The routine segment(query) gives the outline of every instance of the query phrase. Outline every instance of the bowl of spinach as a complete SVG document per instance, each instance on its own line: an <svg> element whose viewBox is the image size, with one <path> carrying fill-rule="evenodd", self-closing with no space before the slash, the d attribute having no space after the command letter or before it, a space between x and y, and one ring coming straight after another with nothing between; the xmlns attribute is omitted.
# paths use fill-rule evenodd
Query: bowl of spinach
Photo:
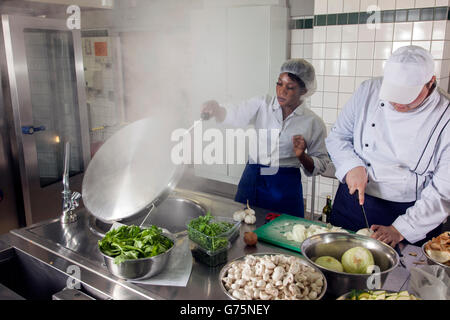
<svg viewBox="0 0 450 320"><path fill-rule="evenodd" d="M191 220L187 225L189 239L197 244L209 254L212 254L224 248L228 248L229 244L238 236L239 232L240 222L236 222L232 218L224 217L213 217L209 211L207 214Z"/></svg>
<svg viewBox="0 0 450 320"><path fill-rule="evenodd" d="M153 225L147 228L141 228L137 226L123 226L110 230L98 243L100 251L104 258L105 263L109 271L114 275L122 279L145 279L160 273L166 265L173 248L175 238L169 233Z"/></svg>

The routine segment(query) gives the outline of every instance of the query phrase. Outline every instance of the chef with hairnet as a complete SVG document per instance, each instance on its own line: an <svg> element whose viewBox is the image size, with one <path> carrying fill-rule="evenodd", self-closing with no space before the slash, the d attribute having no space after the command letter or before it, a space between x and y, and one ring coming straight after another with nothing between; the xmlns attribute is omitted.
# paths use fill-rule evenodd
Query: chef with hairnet
<svg viewBox="0 0 450 320"><path fill-rule="evenodd" d="M336 176L341 182L336 195L330 221L334 225L355 231L367 226L360 205L364 206L368 222L373 232L372 237L393 246L404 240L412 243L419 244L441 233L442 224L448 217L450 209L450 118L449 97L445 92L437 87L433 58L428 51L416 46L406 46L395 51L386 63L383 78L376 78L363 82L344 107L326 141L327 149L336 168Z"/></svg>
<svg viewBox="0 0 450 320"><path fill-rule="evenodd" d="M243 128L252 123L259 134L259 143L261 147L261 140L270 137L270 133L260 135L260 129L275 129L279 131L277 135L278 155L258 153L258 159L249 159L241 178L235 200L244 203L248 201L251 205L282 213L303 217L304 213L303 195L300 166L308 177L324 172L330 160L325 146L326 128L323 121L308 107L306 99L316 91L316 81L314 67L304 59L292 59L287 61L282 65L276 85L276 97L267 96L255 97L239 104L222 106L217 101L209 101L204 104L203 111L215 117L217 122L230 126ZM274 165L278 163L277 170L264 172L264 168ZM245 152L244 149L237 152Z"/></svg>

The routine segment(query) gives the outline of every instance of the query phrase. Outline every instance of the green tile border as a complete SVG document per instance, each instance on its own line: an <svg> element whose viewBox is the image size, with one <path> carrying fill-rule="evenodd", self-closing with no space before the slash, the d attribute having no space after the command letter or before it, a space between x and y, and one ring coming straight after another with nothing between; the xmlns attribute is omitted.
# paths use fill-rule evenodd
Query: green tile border
<svg viewBox="0 0 450 320"><path fill-rule="evenodd" d="M427 8L416 8L396 10L384 10L380 11L381 23L409 22L428 21L450 20L450 7L431 7ZM316 26L327 26L359 24L366 24L368 19L372 14L365 12L352 12L350 13L315 15L314 18L302 19L292 19L290 25L290 29L310 29Z"/></svg>

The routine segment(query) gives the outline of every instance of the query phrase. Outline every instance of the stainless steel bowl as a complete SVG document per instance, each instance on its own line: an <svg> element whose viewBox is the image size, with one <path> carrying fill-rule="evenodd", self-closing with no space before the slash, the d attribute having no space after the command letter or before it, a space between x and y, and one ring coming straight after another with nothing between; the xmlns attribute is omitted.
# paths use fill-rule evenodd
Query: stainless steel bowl
<svg viewBox="0 0 450 320"><path fill-rule="evenodd" d="M222 280L225 276L227 274L228 270L234 263L238 261L243 260L248 256L282 255L287 256L293 256L299 259L301 263L310 267L322 275L323 283L322 291L316 300L322 299L327 290L327 281L324 275L319 268L312 264L307 261L303 257L296 255L292 255L281 253L259 253L255 254L251 254L240 257L233 260L226 264L221 270L219 274L219 280L220 286L222 290L229 298L233 300L238 300L229 293L223 284Z"/></svg>
<svg viewBox="0 0 450 320"><path fill-rule="evenodd" d="M395 250L386 244L372 238L355 234L337 233L326 233L315 235L308 238L302 243L301 250L306 259L312 264L320 269L326 277L328 286L328 294L332 297L338 297L354 289L362 290L365 289L377 289L368 287L378 282L372 280L379 276L381 286L383 285L389 272L396 268L399 262L399 257ZM343 254L347 250L359 246L370 250L374 258L375 265L380 268L380 273L372 275L370 274L351 274L342 272L338 272L323 268L314 262L319 256L331 256L340 261Z"/></svg>
<svg viewBox="0 0 450 320"><path fill-rule="evenodd" d="M438 265L444 268L445 272L450 276L450 267L433 259L427 254L425 250L425 245L428 243L424 243L421 248L422 248L422 251L427 260L428 265Z"/></svg>
<svg viewBox="0 0 450 320"><path fill-rule="evenodd" d="M142 280L147 279L160 273L165 267L176 244L176 240L173 235L165 232L162 234L172 240L174 244L170 249L163 253L149 258L127 260L119 264L114 264L114 258L106 255L99 250L103 257L107 268L114 275L119 278L127 280Z"/></svg>

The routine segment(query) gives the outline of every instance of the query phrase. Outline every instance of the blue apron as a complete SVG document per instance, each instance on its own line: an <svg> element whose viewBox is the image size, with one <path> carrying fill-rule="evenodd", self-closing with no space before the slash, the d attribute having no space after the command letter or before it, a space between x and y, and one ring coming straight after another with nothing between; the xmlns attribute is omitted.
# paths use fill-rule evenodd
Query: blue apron
<svg viewBox="0 0 450 320"><path fill-rule="evenodd" d="M274 175L261 175L261 168L268 167L257 164L247 164L238 186L238 190L235 197L235 201L243 203L247 203L247 199L250 205L280 213L284 213L300 217L304 217L304 210L302 186L300 169L291 167L279 167L278 172Z"/></svg>
<svg viewBox="0 0 450 320"><path fill-rule="evenodd" d="M331 224L348 230L355 231L366 227L364 218L358 198L355 193L351 196L346 184L340 184L336 194L330 219ZM394 202L364 194L364 208L366 213L369 226L376 224L384 226L389 226L401 215L405 213L407 209L415 204L415 201L411 202ZM434 237L436 237L442 233L442 224L435 229L429 232L424 240L414 243L414 245L420 245Z"/></svg>

